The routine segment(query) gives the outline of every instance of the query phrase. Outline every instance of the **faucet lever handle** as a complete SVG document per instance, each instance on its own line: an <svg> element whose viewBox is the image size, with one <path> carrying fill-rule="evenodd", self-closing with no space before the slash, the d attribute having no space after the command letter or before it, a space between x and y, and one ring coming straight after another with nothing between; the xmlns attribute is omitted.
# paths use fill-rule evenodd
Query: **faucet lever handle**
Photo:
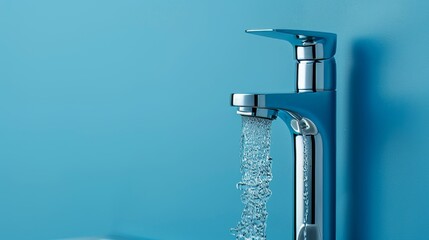
<svg viewBox="0 0 429 240"><path fill-rule="evenodd" d="M295 54L295 58L298 60L322 60L331 58L335 55L336 49L336 34L324 32L308 31L302 30L280 29L255 29L251 30L246 30L246 33L249 33L262 36L279 39L288 41L294 46Z"/></svg>

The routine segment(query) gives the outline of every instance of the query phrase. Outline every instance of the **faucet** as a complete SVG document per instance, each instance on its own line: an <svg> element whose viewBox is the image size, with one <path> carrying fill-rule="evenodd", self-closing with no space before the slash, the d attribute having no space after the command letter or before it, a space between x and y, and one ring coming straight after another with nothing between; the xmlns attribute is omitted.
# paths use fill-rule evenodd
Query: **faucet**
<svg viewBox="0 0 429 240"><path fill-rule="evenodd" d="M235 93L231 95L231 105L238 108L237 114L274 120L278 117L284 121L290 130L294 144L293 148L295 181L294 186L294 225L292 233L294 240L332 240L336 238L335 232L336 200L336 114L336 66L334 57L336 49L336 34L323 32L283 29L259 29L245 31L248 33L287 41L293 44L296 62L296 91L291 93L261 94L247 94Z"/></svg>

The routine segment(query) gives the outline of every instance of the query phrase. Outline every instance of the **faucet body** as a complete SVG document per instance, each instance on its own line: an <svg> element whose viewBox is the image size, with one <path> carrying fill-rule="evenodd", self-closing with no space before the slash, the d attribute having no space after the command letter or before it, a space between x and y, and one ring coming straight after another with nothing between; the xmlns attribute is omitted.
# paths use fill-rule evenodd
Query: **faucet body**
<svg viewBox="0 0 429 240"><path fill-rule="evenodd" d="M231 94L231 105L239 108L237 114L257 117L273 119L278 117L284 121L291 131L294 145L293 150L295 174L294 199L294 227L292 239L299 240L335 240L335 220L336 210L335 197L336 183L336 94L335 61L333 57L335 53L336 34L293 30L282 30L264 29L262 30L250 30L246 32L287 40L295 46L297 63L296 86L295 92L291 93L267 94ZM306 51L299 48L311 48L310 56L302 54Z"/></svg>

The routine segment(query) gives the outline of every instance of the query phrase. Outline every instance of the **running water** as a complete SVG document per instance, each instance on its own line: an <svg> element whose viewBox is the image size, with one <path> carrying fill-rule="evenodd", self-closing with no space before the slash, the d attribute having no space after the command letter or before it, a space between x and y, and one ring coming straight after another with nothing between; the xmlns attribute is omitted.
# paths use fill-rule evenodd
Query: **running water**
<svg viewBox="0 0 429 240"><path fill-rule="evenodd" d="M237 184L237 188L242 191L241 199L244 205L244 209L242 213L241 219L236 227L231 229L231 231L237 240L266 240L266 221L268 215L266 205L267 201L271 194L271 190L269 188L269 184L272 179L271 163L271 159L269 155L271 140L271 120L251 117L242 116L242 123L241 150L241 166L242 180Z"/></svg>

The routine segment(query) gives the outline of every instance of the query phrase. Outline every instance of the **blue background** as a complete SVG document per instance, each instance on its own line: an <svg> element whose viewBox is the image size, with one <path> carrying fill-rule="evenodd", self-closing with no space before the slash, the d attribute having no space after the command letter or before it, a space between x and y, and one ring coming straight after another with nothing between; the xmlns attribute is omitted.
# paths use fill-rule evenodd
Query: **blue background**
<svg viewBox="0 0 429 240"><path fill-rule="evenodd" d="M247 35L242 30L250 28L291 28L334 32L338 34L338 84L337 239L420 239L429 225L428 157L429 127L428 75L429 3L419 0L391 0L267 1L242 0L230 1L146 1L130 0L16 1L0 0L0 239L57 239L82 236L120 235L144 239L233 239L228 230L238 222L242 207L235 184L239 179L239 144L241 120L229 106L229 94L233 92L288 92L294 89L292 48L284 42ZM285 126L277 120L273 125L272 153L274 160L273 194L269 203L268 239L286 239L292 231L292 171L290 134Z"/></svg>

